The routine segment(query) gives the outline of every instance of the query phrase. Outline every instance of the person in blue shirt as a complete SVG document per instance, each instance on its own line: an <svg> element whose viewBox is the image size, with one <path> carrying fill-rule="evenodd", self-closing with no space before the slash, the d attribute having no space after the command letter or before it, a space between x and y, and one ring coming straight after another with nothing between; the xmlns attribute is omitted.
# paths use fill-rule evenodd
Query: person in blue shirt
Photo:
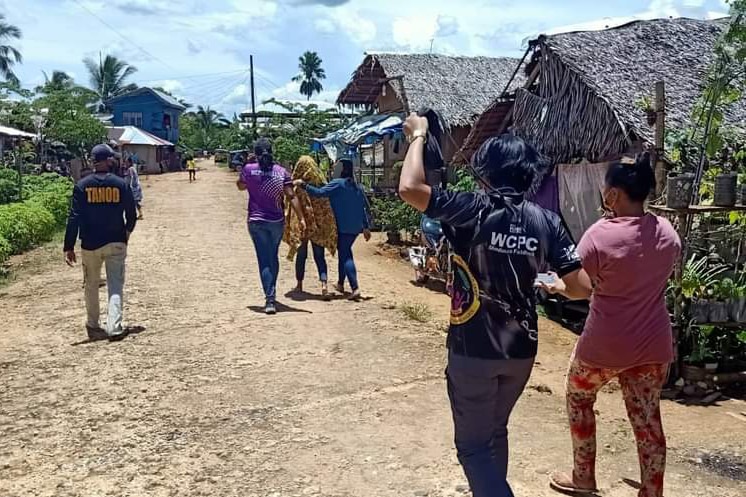
<svg viewBox="0 0 746 497"><path fill-rule="evenodd" d="M347 159L340 159L342 167L341 177L333 180L322 187L315 187L300 180L295 181L296 186L302 186L311 197L320 197L329 198L336 219L338 235L339 281L335 289L340 293L344 293L344 284L346 278L349 282L352 290L350 300L357 300L361 298L352 248L358 236L362 233L367 242L371 237L370 229L371 225L368 204L364 193L359 185L355 182L353 174L353 163Z"/></svg>

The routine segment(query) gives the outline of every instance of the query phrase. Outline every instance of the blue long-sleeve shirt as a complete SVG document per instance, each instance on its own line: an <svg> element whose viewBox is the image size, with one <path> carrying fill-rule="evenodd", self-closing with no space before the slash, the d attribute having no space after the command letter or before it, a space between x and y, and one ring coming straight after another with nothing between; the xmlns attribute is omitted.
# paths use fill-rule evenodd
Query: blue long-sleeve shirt
<svg viewBox="0 0 746 497"><path fill-rule="evenodd" d="M336 220L339 233L356 235L370 228L371 223L367 200L362 190L353 180L340 178L333 180L322 187L315 187L311 185L304 185L309 196L329 198Z"/></svg>

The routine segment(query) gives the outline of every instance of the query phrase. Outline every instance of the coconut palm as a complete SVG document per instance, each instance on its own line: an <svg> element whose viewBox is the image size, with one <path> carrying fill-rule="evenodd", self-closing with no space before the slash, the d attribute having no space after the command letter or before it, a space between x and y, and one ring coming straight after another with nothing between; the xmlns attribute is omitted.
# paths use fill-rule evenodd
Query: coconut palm
<svg viewBox="0 0 746 497"><path fill-rule="evenodd" d="M291 80L295 82L300 82L300 93L306 96L309 101L314 93L320 93L324 90L321 81L326 78L325 71L321 66L323 61L316 52L306 51L299 59L299 67L300 73Z"/></svg>
<svg viewBox="0 0 746 497"><path fill-rule="evenodd" d="M4 14L0 14L0 75L9 83L18 85L19 81L12 68L16 63L22 63L22 56L18 50L12 46L4 43L7 41L20 39L22 35L21 30L17 27L6 22Z"/></svg>
<svg viewBox="0 0 746 497"><path fill-rule="evenodd" d="M106 102L110 98L133 90L138 87L133 84L128 84L127 81L133 74L137 72L137 68L114 56L106 55L103 59L97 62L90 58L83 59L83 61L89 73L91 87L102 102Z"/></svg>
<svg viewBox="0 0 746 497"><path fill-rule="evenodd" d="M72 90L75 86L73 78L63 71L55 70L52 73L51 77L44 71L42 71L46 82L36 88L36 92L47 93L57 91Z"/></svg>
<svg viewBox="0 0 746 497"><path fill-rule="evenodd" d="M223 114L209 107L210 106L204 107L200 105L194 115L196 116L198 125L201 129L208 131L208 132L216 128L221 128L230 125L230 121L227 120Z"/></svg>

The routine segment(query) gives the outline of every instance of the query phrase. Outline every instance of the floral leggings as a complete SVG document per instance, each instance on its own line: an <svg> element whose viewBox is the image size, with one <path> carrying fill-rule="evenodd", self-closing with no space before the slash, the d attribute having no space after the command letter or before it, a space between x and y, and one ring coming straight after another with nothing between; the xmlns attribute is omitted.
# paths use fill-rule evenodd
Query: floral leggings
<svg viewBox="0 0 746 497"><path fill-rule="evenodd" d="M567 381L567 405L573 444L574 460L574 469L573 478L576 483L595 483L596 429L594 408L597 392L612 379L617 377L620 383L629 419L633 428L637 443L641 472L641 487L638 497L662 497L666 457L666 441L662 425L660 411L660 394L668 372L668 364L654 364L635 367L628 369L603 369L590 367L574 359L570 366Z"/></svg>

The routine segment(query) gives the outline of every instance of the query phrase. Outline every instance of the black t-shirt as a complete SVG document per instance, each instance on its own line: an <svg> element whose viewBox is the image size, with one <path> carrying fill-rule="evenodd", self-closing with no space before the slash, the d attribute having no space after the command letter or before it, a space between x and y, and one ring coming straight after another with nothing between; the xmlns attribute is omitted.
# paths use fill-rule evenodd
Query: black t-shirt
<svg viewBox="0 0 746 497"><path fill-rule="evenodd" d="M111 243L127 243L127 233L134 231L136 220L136 212L135 203L132 192L123 179L111 173L105 174L95 173L81 179L75 187L73 193L72 204L68 221L64 245L64 251L72 250L79 234L83 250L95 250Z"/></svg>
<svg viewBox="0 0 746 497"><path fill-rule="evenodd" d="M455 354L488 359L530 358L536 356L538 345L537 317L534 284L539 269L547 265L563 276L581 267L574 245L559 216L523 199L521 195L451 192L434 187L426 215L442 222L445 233L453 248L452 266L454 278L448 347Z"/></svg>

